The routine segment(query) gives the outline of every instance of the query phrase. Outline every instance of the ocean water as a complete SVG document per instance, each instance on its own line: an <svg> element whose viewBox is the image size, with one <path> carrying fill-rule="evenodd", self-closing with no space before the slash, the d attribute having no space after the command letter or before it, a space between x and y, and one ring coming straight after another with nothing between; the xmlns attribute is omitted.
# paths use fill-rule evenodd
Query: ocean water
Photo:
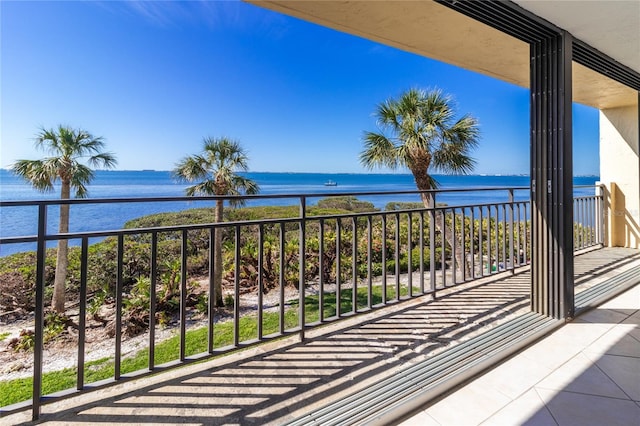
<svg viewBox="0 0 640 426"><path fill-rule="evenodd" d="M330 193L374 192L383 191L411 191L416 189L412 176L408 174L344 174L251 172L245 175L257 182L263 195L289 194L318 194L307 200L307 204L315 204L317 200ZM184 196L186 184L177 183L168 171L97 171L94 179L89 186L89 198L120 198L167 197ZM200 207L212 207L214 202L190 201L186 202L167 202L112 204L97 204L71 207L70 232L110 230L120 229L127 221L144 215ZM489 175L449 176L441 175L436 177L442 189L502 187L529 187L529 176L503 176ZM37 207L0 207L0 237L35 235L37 231ZM6 170L0 170L0 201L55 199L59 197L59 186L53 192L44 194L34 190L30 185ZM507 192L503 191L488 191L456 192L438 195L437 201L452 205L475 204L506 200ZM390 201L419 201L418 194L397 194L393 196L371 195L358 197L382 208ZM252 200L246 205L295 205L299 204L298 198ZM30 244L5 244L0 247L0 256L36 248ZM48 211L48 232L56 232L59 218L58 210L55 206ZM573 185L592 185L598 180L597 176L575 177ZM515 200L526 200L529 195L527 190L516 191ZM579 189L575 191L579 195L593 194L593 189ZM325 186L324 182L335 181L337 186Z"/></svg>

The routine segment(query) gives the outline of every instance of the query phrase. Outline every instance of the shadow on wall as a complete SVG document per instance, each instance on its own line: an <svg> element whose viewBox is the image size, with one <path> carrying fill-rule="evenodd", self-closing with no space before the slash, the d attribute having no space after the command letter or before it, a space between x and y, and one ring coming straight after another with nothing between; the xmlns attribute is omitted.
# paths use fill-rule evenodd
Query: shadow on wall
<svg viewBox="0 0 640 426"><path fill-rule="evenodd" d="M609 216L605 223L605 230L606 240L610 247L621 247L640 248L640 227L634 217L628 209L626 203L626 197L620 186L612 182L605 191L605 215Z"/></svg>

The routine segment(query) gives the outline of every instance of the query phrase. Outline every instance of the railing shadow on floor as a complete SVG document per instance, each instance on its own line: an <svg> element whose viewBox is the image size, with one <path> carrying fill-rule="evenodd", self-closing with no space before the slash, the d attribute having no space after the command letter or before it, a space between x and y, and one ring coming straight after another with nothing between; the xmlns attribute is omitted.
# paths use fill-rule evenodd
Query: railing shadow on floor
<svg viewBox="0 0 640 426"><path fill-rule="evenodd" d="M304 342L297 342L295 337L272 342L200 364L191 365L155 376L116 385L103 391L90 393L44 406L42 420L53 421L139 423L200 423L279 424L300 416L305 412L364 389L382 378L400 372L405 368L481 333L487 329L529 310L530 276L526 267L514 275L509 272L461 287L451 288L448 294L440 293L437 299L426 296L397 304L309 332ZM579 256L576 263L580 265L602 260L600 270L608 272L639 257L635 250L604 249ZM9 421L27 413L19 413L3 420Z"/></svg>

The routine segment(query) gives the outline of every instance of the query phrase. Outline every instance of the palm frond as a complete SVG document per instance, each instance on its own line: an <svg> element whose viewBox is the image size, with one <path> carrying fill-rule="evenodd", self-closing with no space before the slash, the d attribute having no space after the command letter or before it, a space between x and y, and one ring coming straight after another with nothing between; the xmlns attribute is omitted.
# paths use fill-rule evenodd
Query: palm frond
<svg viewBox="0 0 640 426"><path fill-rule="evenodd" d="M464 116L455 122L455 111L452 98L436 88L427 90L411 88L395 99L387 99L376 108L377 125L384 131L379 133L366 132L363 139L364 148L360 155L360 161L365 167L385 166L393 169L399 166L407 166L414 174L415 178L418 173L422 183L427 181L421 173L430 173L429 168L446 173L469 173L476 163L470 156L470 150L477 146L479 139L478 121L469 115ZM393 138L385 136L391 134Z"/></svg>
<svg viewBox="0 0 640 426"><path fill-rule="evenodd" d="M54 188L54 183L58 176L41 160L29 160L23 159L15 162L11 167L12 172L28 182L37 190L41 192L51 192Z"/></svg>
<svg viewBox="0 0 640 426"><path fill-rule="evenodd" d="M89 157L88 162L92 167L101 168L108 168L106 169L114 168L117 164L117 160L115 154L107 152L100 152L96 154Z"/></svg>
<svg viewBox="0 0 640 426"><path fill-rule="evenodd" d="M93 170L86 166L82 164L75 162L72 166L70 172L71 177L70 182L71 188L75 190L75 196L78 198L85 198L88 193L86 186L90 183L94 176Z"/></svg>
<svg viewBox="0 0 640 426"><path fill-rule="evenodd" d="M42 126L34 139L36 147L52 155L41 160L21 160L15 164L14 171L29 180L36 189L43 191L49 191L53 189L54 182L59 179L65 182L69 182L76 191L76 197L84 197L88 194L86 186L93 177L93 170L80 162L86 159L89 166L110 168L115 166L117 162L115 155L111 153L101 152L104 145L103 137L95 137L85 130L72 128L66 125L58 125L58 128L46 129ZM31 165L27 166L30 161Z"/></svg>
<svg viewBox="0 0 640 426"><path fill-rule="evenodd" d="M399 161L394 143L388 138L385 135L371 132L366 132L364 142L365 148L360 155L360 161L362 165L370 169L377 167L388 167L395 170L398 167Z"/></svg>
<svg viewBox="0 0 640 426"><path fill-rule="evenodd" d="M172 172L173 177L177 180L183 182L193 182L197 180L205 179L209 175L207 165L207 160L203 157L199 155L195 155L183 158L182 160L178 162Z"/></svg>
<svg viewBox="0 0 640 426"><path fill-rule="evenodd" d="M432 164L435 170L443 173L458 174L465 174L473 171L475 164L475 160L468 155L466 146L463 144L453 142L441 145L440 149L434 152Z"/></svg>
<svg viewBox="0 0 640 426"><path fill-rule="evenodd" d="M191 196L199 194L208 195L224 195L253 194L259 191L258 185L253 181L238 174L238 172L248 171L248 157L239 142L225 137L219 138L205 137L203 141L203 149L201 153L182 159L173 170L174 177L180 180L191 182L202 181L186 189L186 195Z"/></svg>

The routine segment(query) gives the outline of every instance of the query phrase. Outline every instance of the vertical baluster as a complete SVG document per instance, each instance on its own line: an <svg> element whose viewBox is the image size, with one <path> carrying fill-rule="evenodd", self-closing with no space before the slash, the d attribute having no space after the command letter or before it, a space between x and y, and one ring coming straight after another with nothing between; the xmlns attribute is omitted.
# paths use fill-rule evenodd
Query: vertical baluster
<svg viewBox="0 0 640 426"><path fill-rule="evenodd" d="M338 319L341 315L341 246L341 219L336 217L336 290L336 316Z"/></svg>
<svg viewBox="0 0 640 426"><path fill-rule="evenodd" d="M355 313L358 311L357 285L358 277L358 270L357 259L358 255L357 238L357 218L352 216L352 228L353 226L352 235L352 312Z"/></svg>
<svg viewBox="0 0 640 426"><path fill-rule="evenodd" d="M497 203L495 206L496 210L496 216L493 222L494 226L495 237L496 257L496 273L499 270L500 256L500 208Z"/></svg>
<svg viewBox="0 0 640 426"><path fill-rule="evenodd" d="M155 339L156 315L157 305L156 298L157 276L157 232L153 231L151 234L151 247L150 270L150 287L149 328L148 364L149 371L154 370L155 364Z"/></svg>
<svg viewBox="0 0 640 426"><path fill-rule="evenodd" d="M86 316L87 294L87 275L88 253L88 237L83 237L81 241L80 279L79 300L78 336L77 374L76 388L81 391L84 387L85 342L86 328Z"/></svg>
<svg viewBox="0 0 640 426"><path fill-rule="evenodd" d="M514 206L514 210L516 214L515 218L515 228L514 233L515 231L517 237L516 242L517 248L515 248L517 251L516 263L519 267L522 262L522 256L520 251L522 248L522 228L521 230L522 223L520 203L516 203Z"/></svg>
<svg viewBox="0 0 640 426"><path fill-rule="evenodd" d="M523 239L523 252L524 250L523 256L524 264L526 265L528 261L530 254L530 249L529 245L530 243L529 234L530 212L529 208L530 204L530 201L523 204L523 227L522 231L523 231L522 235Z"/></svg>
<svg viewBox="0 0 640 426"><path fill-rule="evenodd" d="M476 256L475 249L476 251L475 242L475 207L471 207L470 212L470 223L469 236L470 242L469 246L470 246L471 266L470 265L471 273L471 279L475 279L476 275L476 267L475 260Z"/></svg>
<svg viewBox="0 0 640 426"><path fill-rule="evenodd" d="M285 285L285 257L284 253L285 247L285 223L281 221L280 225L279 244L279 273L279 330L280 334L283 334L285 330L285 299L284 295Z"/></svg>
<svg viewBox="0 0 640 426"><path fill-rule="evenodd" d="M515 249L514 244L514 208L515 210L514 201L514 190L509 188L509 260L509 264L512 271L515 269L514 253Z"/></svg>
<svg viewBox="0 0 640 426"><path fill-rule="evenodd" d="M35 334L34 349L34 355L33 359L34 365L32 392L32 420L36 421L39 417L42 399L42 371L44 336L44 303L46 255L47 212L47 205L43 203L38 203L38 224L36 274L35 293L34 334Z"/></svg>
<svg viewBox="0 0 640 426"><path fill-rule="evenodd" d="M431 206L429 210L430 214L429 218L430 260L430 290L433 294L434 299L436 296L436 289L437 287L436 278L436 220L435 207ZM443 255L441 252L441 260L443 260Z"/></svg>
<svg viewBox="0 0 640 426"><path fill-rule="evenodd" d="M425 223L424 218L424 210L421 209L419 219L419 236L420 258L420 269L419 267L420 275L420 293L423 294L425 293L424 270L424 261L425 263L424 254L425 245L424 236L424 227Z"/></svg>
<svg viewBox="0 0 640 426"><path fill-rule="evenodd" d="M305 311L305 290L306 283L305 279L306 259L306 201L305 197L300 197L300 212L301 220L299 226L299 287L298 291L299 297L299 314L300 336L300 340L304 342L305 336L305 328L306 324Z"/></svg>
<svg viewBox="0 0 640 426"><path fill-rule="evenodd" d="M483 272L483 276L485 271L487 274L491 274L491 207L487 206L487 236L486 240L487 249L486 247L487 256L487 260L486 271L484 262L482 266ZM480 244L482 244L482 239L484 231L484 223L481 222L480 229ZM482 220L483 207L480 207L480 220ZM482 257L483 262L485 257Z"/></svg>
<svg viewBox="0 0 640 426"><path fill-rule="evenodd" d="M507 206L504 204L502 204L502 218L501 222L503 235L502 236L502 256L503 270L506 270L508 261L507 260L507 210L506 212Z"/></svg>
<svg viewBox="0 0 640 426"><path fill-rule="evenodd" d="M583 239L583 243L584 247L590 247L590 239L591 227L592 225L590 221L590 217L591 197L585 197L584 202L584 212Z"/></svg>
<svg viewBox="0 0 640 426"><path fill-rule="evenodd" d="M372 216L368 214L367 219L367 257L368 261L367 268L367 306L370 310L372 307L372 287L373 283L372 278L373 273L372 266L372 251L373 240L372 221Z"/></svg>
<svg viewBox="0 0 640 426"><path fill-rule="evenodd" d="M257 328L258 340L263 340L263 317L264 313L263 308L264 279L264 243L265 245L264 236L264 224L260 223L258 227L258 266L257 270L258 278L258 303Z"/></svg>
<svg viewBox="0 0 640 426"><path fill-rule="evenodd" d="M441 230L442 228L441 237L441 254L442 258L441 267L442 280L441 287L443 289L447 287L446 271L446 262L447 258L446 253L446 242L447 238L446 237L447 233L446 218L446 209L443 208L441 211Z"/></svg>
<svg viewBox="0 0 640 426"><path fill-rule="evenodd" d="M385 306L387 302L387 262L386 264L387 256L387 234L386 230L387 224L387 215L383 213L382 216L382 229L381 233L382 253L381 252L382 258L382 302Z"/></svg>
<svg viewBox="0 0 640 426"><path fill-rule="evenodd" d="M324 251L325 247L324 234L324 219L320 218L319 221L319 252L318 256L319 270L319 293L318 295L319 321L323 322L325 318L324 315L324 284L325 256Z"/></svg>
<svg viewBox="0 0 640 426"><path fill-rule="evenodd" d="M240 275L241 271L240 266L241 260L241 228L237 224L234 228L234 288L233 323L233 338L234 346L238 347L240 340Z"/></svg>
<svg viewBox="0 0 640 426"><path fill-rule="evenodd" d="M400 246L401 248L400 239L400 216L398 212L395 215L395 300L400 300Z"/></svg>
<svg viewBox="0 0 640 426"><path fill-rule="evenodd" d="M598 216L598 208L597 185L594 189L595 192L593 198L592 196L592 201L590 209L590 218L592 226L590 236L591 234L591 238L590 243L593 245L597 244Z"/></svg>
<svg viewBox="0 0 640 426"><path fill-rule="evenodd" d="M461 254L462 254L461 259L462 264L460 266L461 268L462 282L466 282L468 278L467 275L467 262L466 239L466 226L465 222L466 212L466 208L462 207L460 210L461 216L460 236Z"/></svg>
<svg viewBox="0 0 640 426"><path fill-rule="evenodd" d="M455 285L457 282L457 270L459 266L457 259L457 251L459 250L457 241L456 222L456 209L452 207L451 212L451 233L452 237L451 246L452 253L451 262L451 272L452 277L451 281L451 285Z"/></svg>
<svg viewBox="0 0 640 426"><path fill-rule="evenodd" d="M187 230L183 230L181 234L181 268L180 291L180 326L179 330L180 336L180 361L184 361L186 358L186 309L187 287L187 258L188 248L187 244L188 238Z"/></svg>
<svg viewBox="0 0 640 426"><path fill-rule="evenodd" d="M572 207L574 220L573 226L572 233L574 244L574 250L579 249L580 245L579 244L579 240L580 218L580 207L579 209L580 199L574 199Z"/></svg>
<svg viewBox="0 0 640 426"><path fill-rule="evenodd" d="M413 282L412 277L413 270L412 265L412 216L411 212L407 212L407 219L408 222L407 227L407 248L408 252L407 257L408 257L407 266L407 276L408 296L411 297L413 296L412 285Z"/></svg>
<svg viewBox="0 0 640 426"><path fill-rule="evenodd" d="M208 303L208 352L212 354L214 350L215 334L214 336L215 324L215 315L216 301L217 297L214 283L215 281L214 277L215 259L216 254L215 250L216 232L219 232L216 227L211 227L209 230L209 257L208 292L209 296Z"/></svg>
<svg viewBox="0 0 640 426"><path fill-rule="evenodd" d="M117 253L117 264L116 291L115 334L115 348L114 371L114 379L119 381L121 374L121 352L122 330L123 287L123 263L124 241L124 234L118 234Z"/></svg>

